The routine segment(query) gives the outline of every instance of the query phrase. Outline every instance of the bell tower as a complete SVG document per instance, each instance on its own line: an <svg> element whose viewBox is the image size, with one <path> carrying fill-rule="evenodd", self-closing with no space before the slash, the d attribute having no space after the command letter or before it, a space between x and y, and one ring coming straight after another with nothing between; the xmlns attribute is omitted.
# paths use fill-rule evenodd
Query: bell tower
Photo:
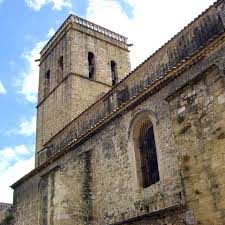
<svg viewBox="0 0 225 225"><path fill-rule="evenodd" d="M48 141L80 114L108 91L130 72L129 52L126 38L114 32L74 15L70 15L42 50L41 53L40 63L39 86L37 113L37 125L36 154L48 145Z"/></svg>

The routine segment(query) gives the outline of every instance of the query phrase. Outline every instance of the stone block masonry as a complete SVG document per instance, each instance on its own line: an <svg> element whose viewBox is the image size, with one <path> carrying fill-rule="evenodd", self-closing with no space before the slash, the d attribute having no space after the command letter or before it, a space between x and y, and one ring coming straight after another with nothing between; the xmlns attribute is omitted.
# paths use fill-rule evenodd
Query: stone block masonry
<svg viewBox="0 0 225 225"><path fill-rule="evenodd" d="M0 203L0 224L1 224L6 221L9 221L9 223L12 221L13 217L12 218L13 212L12 204L4 203Z"/></svg>
<svg viewBox="0 0 225 225"><path fill-rule="evenodd" d="M37 152L35 169L14 184L15 225L153 225L225 225L225 219L225 99L225 16L225 1L218 1L131 73L124 77L129 68L128 48L125 42L105 34L92 29L93 24L84 20L85 24L66 22L42 52L40 80L50 67L53 71L57 71L57 59L63 53L66 69L72 73L65 75L61 83L55 84L53 72L51 91L47 97L43 98L41 86L39 90ZM113 58L118 61L121 82L113 87L109 85L111 73L106 63ZM95 52L98 71L94 80L88 78L87 61L83 59L89 51ZM147 171L143 162L155 163L155 158L157 162L154 167L159 175L157 181L148 186L143 185L144 177L153 171ZM141 141L143 136L142 126L151 130L151 137ZM143 157L143 151L148 151L147 158ZM147 123L151 128L145 127Z"/></svg>

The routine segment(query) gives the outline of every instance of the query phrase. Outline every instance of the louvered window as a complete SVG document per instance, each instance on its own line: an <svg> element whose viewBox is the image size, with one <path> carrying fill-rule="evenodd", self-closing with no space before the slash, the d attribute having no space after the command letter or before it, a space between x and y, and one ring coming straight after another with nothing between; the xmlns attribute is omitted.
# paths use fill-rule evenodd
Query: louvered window
<svg viewBox="0 0 225 225"><path fill-rule="evenodd" d="M50 90L50 70L48 70L45 75L44 78L44 96L48 95L48 94Z"/></svg>
<svg viewBox="0 0 225 225"><path fill-rule="evenodd" d="M113 86L117 84L118 82L117 66L117 65L115 61L111 61L110 65L111 63L111 68L112 80L112 84Z"/></svg>
<svg viewBox="0 0 225 225"><path fill-rule="evenodd" d="M153 126L151 122L149 121L145 121L141 126L140 130L139 141L139 146L141 162L142 179L144 188L148 187L153 184L159 181L159 177L158 164L156 150L155 140Z"/></svg>
<svg viewBox="0 0 225 225"><path fill-rule="evenodd" d="M58 80L57 81L58 83L62 81L63 79L63 73L64 67L63 56L61 56L58 61Z"/></svg>
<svg viewBox="0 0 225 225"><path fill-rule="evenodd" d="M95 58L93 53L92 52L88 52L88 67L89 75L89 79L92 79L94 75L95 71Z"/></svg>

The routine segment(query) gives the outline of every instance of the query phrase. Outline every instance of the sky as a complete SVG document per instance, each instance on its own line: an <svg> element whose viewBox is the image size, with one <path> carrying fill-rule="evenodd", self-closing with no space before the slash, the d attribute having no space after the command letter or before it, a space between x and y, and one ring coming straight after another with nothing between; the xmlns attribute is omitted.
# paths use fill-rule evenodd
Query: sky
<svg viewBox="0 0 225 225"><path fill-rule="evenodd" d="M36 125L36 112L38 81L38 63L34 60L39 58L39 53L45 44L68 16L71 12L75 14L128 37L128 43L135 44L130 49L131 64L133 69L143 61L208 7L215 0L172 0L168 1L138 0L13 0L0 0L0 24L1 30L0 53L1 64L0 69L0 154L0 202L12 203L13 192L9 186L34 168L35 135Z"/></svg>

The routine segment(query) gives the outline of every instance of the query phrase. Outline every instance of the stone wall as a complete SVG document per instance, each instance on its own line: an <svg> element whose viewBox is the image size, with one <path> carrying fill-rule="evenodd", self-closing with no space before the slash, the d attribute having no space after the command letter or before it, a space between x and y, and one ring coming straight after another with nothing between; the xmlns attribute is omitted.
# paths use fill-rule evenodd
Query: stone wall
<svg viewBox="0 0 225 225"><path fill-rule="evenodd" d="M39 151L41 150L46 142L55 135L63 128L68 124L84 110L88 108L91 104L103 95L109 88L109 87L99 83L95 82L91 82L87 79L71 74L57 88L45 101L38 109L37 120L37 139L36 150Z"/></svg>
<svg viewBox="0 0 225 225"><path fill-rule="evenodd" d="M40 210L39 206L40 202L39 191L38 192L39 186L40 178L38 174L30 179L25 183L16 189L14 192L13 204L16 209L15 216L15 224L22 225L20 224L26 225L31 224L35 225L39 225L38 221Z"/></svg>
<svg viewBox="0 0 225 225"><path fill-rule="evenodd" d="M59 39L51 46L49 50L42 55L40 61L39 95L38 102L36 151L39 151L43 149L45 144L75 118L97 100L110 90L112 83L112 79L110 63L111 59L117 62L118 75L120 80L129 73L130 69L129 54L127 45L114 40L111 38L80 25L71 24L63 30ZM91 81L88 77L88 52L93 52L95 55L95 64L96 68L94 76ZM58 61L61 56L63 56L63 68L64 68L62 80L58 81ZM45 75L49 69L50 71L50 85L49 92L46 96L44 93L45 85Z"/></svg>
<svg viewBox="0 0 225 225"><path fill-rule="evenodd" d="M69 58L70 52L70 42L69 37L66 30L60 40L51 52L41 57L39 76L38 106L37 115L37 129L36 146L36 150L39 151L48 138L55 134L59 130L71 121L71 115L70 109L72 90L71 78L66 76L70 73L70 62ZM58 81L57 77L58 71L58 61L61 56L63 56L64 70L63 77L65 80L63 83ZM49 69L50 71L50 82L49 93L45 96L45 75ZM54 122L52 121L54 117ZM51 129L48 128L51 127Z"/></svg>
<svg viewBox="0 0 225 225"><path fill-rule="evenodd" d="M4 220L11 210L12 204L4 203L0 203L0 223L1 225L3 220L4 222Z"/></svg>
<svg viewBox="0 0 225 225"><path fill-rule="evenodd" d="M93 52L95 56L95 62L96 72L93 79L97 81L105 83L109 85L112 85L111 65L110 64L111 60L114 60L117 64L118 77L120 81L130 72L130 68L129 53L127 47L120 47L112 42L109 38L105 41L99 38L96 32L89 30L87 35L87 30L83 28L83 29L78 31L75 26L75 29L71 30L70 35L72 41L71 52L71 71L76 74L80 74L88 78L88 59L87 61L88 52Z"/></svg>
<svg viewBox="0 0 225 225"><path fill-rule="evenodd" d="M225 204L224 200L225 192L225 166L225 83L224 74L221 74L217 67L213 66L200 77L184 87L173 96L169 100L171 107L173 131L179 153L180 162L182 166L182 181L185 188L185 194L187 201L187 205L194 213L198 220L198 224L219 224L221 225L225 223Z"/></svg>
<svg viewBox="0 0 225 225"><path fill-rule="evenodd" d="M66 148L71 143L80 138L80 137L98 124L104 123L104 120L114 114L130 102L149 89L156 83L167 79L171 73L178 74L187 69L190 60L197 62L204 58L208 50L203 51L203 47L211 44L214 45L217 41L222 42L218 37L224 35L224 30L223 21L225 21L223 12L224 8L222 2L213 5L187 27L179 33L166 44L150 57L140 66L138 67L117 86L109 92L102 98L89 108L80 116L75 119L47 142L46 142L44 147L52 146L51 152L52 152L51 156ZM49 158L47 157L41 162L43 162ZM215 48L215 46L211 47L210 48Z"/></svg>
<svg viewBox="0 0 225 225"><path fill-rule="evenodd" d="M98 103L85 112L51 140L47 144L54 144L53 153L61 153L60 158L46 158L47 161L27 176L14 184L15 192L14 200L17 216L16 225L44 224L53 225L102 225L111 224L118 225L122 224L147 225L198 225L225 225L224 213L225 207L224 175L225 91L224 81L225 61L225 47L224 40L221 36L216 44L205 47L205 53L181 72L170 78L157 89L139 98L118 114L111 118L109 122L87 137L70 147L67 151L63 151L65 146L72 140L85 133L92 126L119 107L125 106L128 101L148 86L159 79L158 74L152 77L152 68L159 69L156 55L133 73ZM159 170L160 181L144 189L139 183L135 153L134 137L132 132L134 125L142 116L151 119L154 129ZM194 23L194 27L200 24L212 24L207 27L202 25L202 32L209 31L215 26L214 20L207 18L208 23L200 19L199 23ZM218 19L219 26L214 31L219 35L223 30L215 7L207 13ZM214 37L215 33L210 32L204 37L207 44ZM196 46L202 50L198 37L190 49L191 52ZM169 44L165 49L173 51ZM179 60L187 56L179 54ZM177 53L186 51L176 49ZM176 62L177 58L173 58L172 62ZM201 35L197 32L200 40ZM191 37L195 40L192 32Z"/></svg>
<svg viewBox="0 0 225 225"><path fill-rule="evenodd" d="M164 87L159 91L112 121L109 125L69 152L37 174L18 186L15 191L16 206L18 218L16 224L22 224L18 221L23 221L24 225L33 224L38 224L38 220L41 213L45 214L49 224L59 225L63 223L67 225L78 224L143 224L147 225L156 224L187 224L224 225L224 201L223 179L224 169L224 78L223 69L224 46L220 45L216 50ZM133 154L134 146L129 134L136 117L147 113L155 118L154 128L156 136L160 178L159 182L145 189L141 188L137 180L135 162ZM47 192L48 205L45 204L39 209L41 194L46 192L39 190L41 179L47 179ZM172 207L181 207L182 210L169 213L165 210ZM126 222L135 217L140 218L131 222ZM145 218L145 214L150 214L149 219Z"/></svg>

